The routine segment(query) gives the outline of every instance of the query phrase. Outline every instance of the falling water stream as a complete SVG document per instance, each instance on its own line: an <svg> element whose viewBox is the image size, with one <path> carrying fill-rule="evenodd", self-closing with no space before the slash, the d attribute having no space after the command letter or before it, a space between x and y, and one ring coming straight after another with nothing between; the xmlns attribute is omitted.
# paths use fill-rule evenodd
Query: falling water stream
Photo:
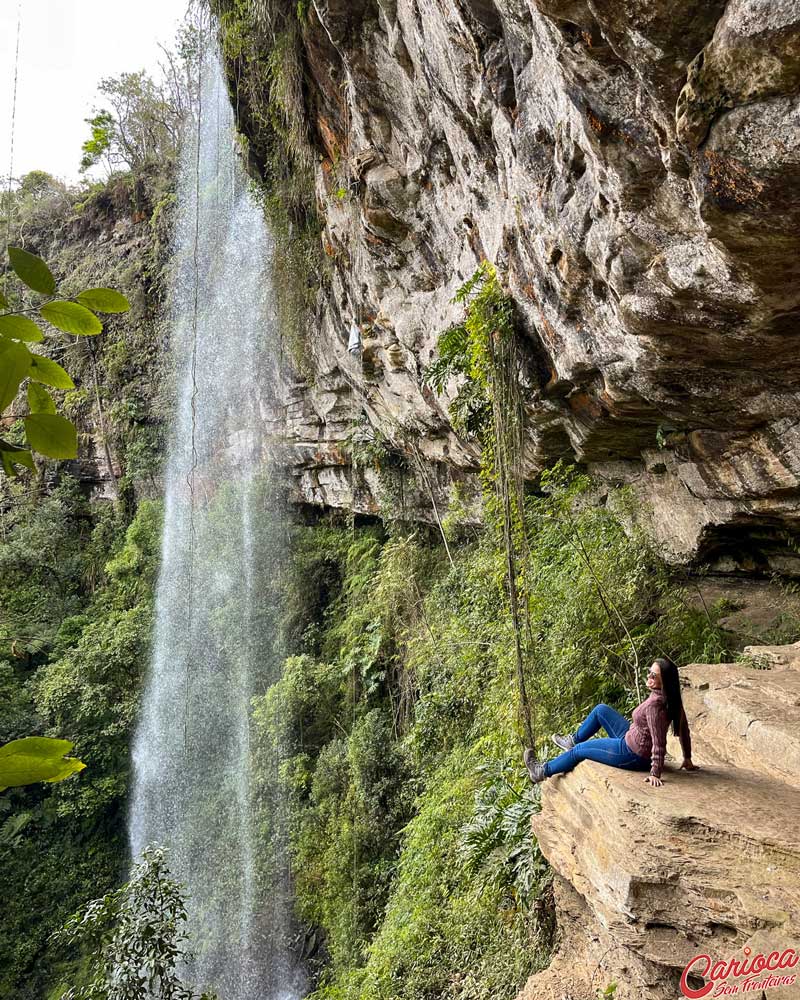
<svg viewBox="0 0 800 1000"><path fill-rule="evenodd" d="M199 120L185 142L178 188L172 333L178 387L165 474L165 514L153 650L134 747L134 780L129 833L134 859L148 843L166 846L172 874L188 888L191 958L184 972L191 983L214 988L223 1000L291 1000L303 994L303 980L285 948L287 907L276 897L265 900L259 889L254 810L252 806L249 707L256 683L263 688L272 645L262 599L277 564L279 530L262 482L264 446L259 407L270 394L269 348L275 332L269 277L272 249L261 208L255 203L237 155L233 117L218 58L210 57L203 66Z"/></svg>

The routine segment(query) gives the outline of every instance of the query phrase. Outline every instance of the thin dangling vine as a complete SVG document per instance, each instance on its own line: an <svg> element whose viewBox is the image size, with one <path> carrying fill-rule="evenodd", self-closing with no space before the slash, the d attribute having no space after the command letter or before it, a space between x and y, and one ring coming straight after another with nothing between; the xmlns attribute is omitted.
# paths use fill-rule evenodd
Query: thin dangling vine
<svg viewBox="0 0 800 1000"><path fill-rule="evenodd" d="M481 443L481 477L486 522L500 531L505 558L507 595L514 633L515 669L520 721L528 746L534 746L533 712L527 685L525 664L529 656L531 636L525 580L527 546L524 525L523 451L524 445L524 407L520 389L520 360L510 297L503 291L495 267L484 260L471 278L458 291L453 301L466 304L465 321L444 332L439 340L439 355L426 372L425 379L440 394L452 375L467 376L449 409L456 431L477 436Z"/></svg>
<svg viewBox="0 0 800 1000"><path fill-rule="evenodd" d="M12 213L13 209L12 191L15 133L19 59L22 9L22 2L19 0L17 14L16 38L11 119L10 130L9 161L9 169L7 181L6 210L6 220L5 247L9 246L11 238ZM8 276L8 270L3 275L4 291Z"/></svg>
<svg viewBox="0 0 800 1000"><path fill-rule="evenodd" d="M352 307L351 328L349 332L348 353L357 363L359 390L363 395L364 387L364 372L360 317L361 307L357 291L356 276L358 269L358 228L357 223L351 230L352 245L349 280ZM344 100L346 119L345 153L348 173L348 188L353 182L351 149L352 137L351 103L352 99L352 78L348 76L343 86L345 91ZM350 816L352 840L351 875L353 899L357 899L358 885L358 847L356 801L351 793L351 811ZM351 516L350 520L351 544L355 543L356 531L356 496L357 456L355 452L351 452L350 474ZM350 737L354 733L357 721L358 691L357 663L354 657L349 682L349 695L351 715ZM355 424L357 406L355 396L355 380L350 380L350 421ZM357 910L354 904L350 912L351 933L355 939L357 932Z"/></svg>

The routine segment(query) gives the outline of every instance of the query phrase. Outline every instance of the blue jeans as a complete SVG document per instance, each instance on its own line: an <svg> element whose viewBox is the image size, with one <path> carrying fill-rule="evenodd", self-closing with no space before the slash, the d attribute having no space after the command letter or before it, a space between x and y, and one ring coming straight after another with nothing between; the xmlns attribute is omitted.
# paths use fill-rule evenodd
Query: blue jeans
<svg viewBox="0 0 800 1000"><path fill-rule="evenodd" d="M574 737L576 744L572 749L563 753L544 764L544 772L547 777L570 771L582 760L592 760L614 767L636 770L650 770L650 758L643 757L630 750L625 741L624 737L631 723L614 709L602 702L596 706L582 723ZM608 734L607 738L590 739L602 726Z"/></svg>

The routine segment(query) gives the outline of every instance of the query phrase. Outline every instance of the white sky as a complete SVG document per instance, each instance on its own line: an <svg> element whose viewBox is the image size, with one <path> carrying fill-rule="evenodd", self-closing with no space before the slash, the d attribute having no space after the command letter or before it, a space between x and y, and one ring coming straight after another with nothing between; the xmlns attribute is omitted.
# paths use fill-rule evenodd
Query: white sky
<svg viewBox="0 0 800 1000"><path fill-rule="evenodd" d="M160 57L157 43L170 44L186 9L189 0L20 0L0 0L0 175L7 177L9 166L18 3L21 8L21 23L14 146L13 174L16 178L33 169L40 169L69 181L77 181L82 142L90 135L85 120L100 101L96 86L101 78L144 69L155 71Z"/></svg>

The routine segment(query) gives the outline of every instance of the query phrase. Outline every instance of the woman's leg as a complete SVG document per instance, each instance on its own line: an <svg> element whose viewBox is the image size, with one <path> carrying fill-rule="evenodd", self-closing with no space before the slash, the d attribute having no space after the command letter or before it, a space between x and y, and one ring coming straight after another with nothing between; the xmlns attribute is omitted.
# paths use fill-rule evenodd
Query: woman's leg
<svg viewBox="0 0 800 1000"><path fill-rule="evenodd" d="M605 729L609 737L618 738L624 736L630 726L630 722L612 707L604 703L600 703L595 707L580 726L574 737L576 744L584 742L597 733L601 727Z"/></svg>
<svg viewBox="0 0 800 1000"><path fill-rule="evenodd" d="M544 772L547 777L570 771L582 760L593 760L607 765L625 769L644 769L649 767L649 762L629 749L623 737L608 737L588 740L581 743L544 764Z"/></svg>

